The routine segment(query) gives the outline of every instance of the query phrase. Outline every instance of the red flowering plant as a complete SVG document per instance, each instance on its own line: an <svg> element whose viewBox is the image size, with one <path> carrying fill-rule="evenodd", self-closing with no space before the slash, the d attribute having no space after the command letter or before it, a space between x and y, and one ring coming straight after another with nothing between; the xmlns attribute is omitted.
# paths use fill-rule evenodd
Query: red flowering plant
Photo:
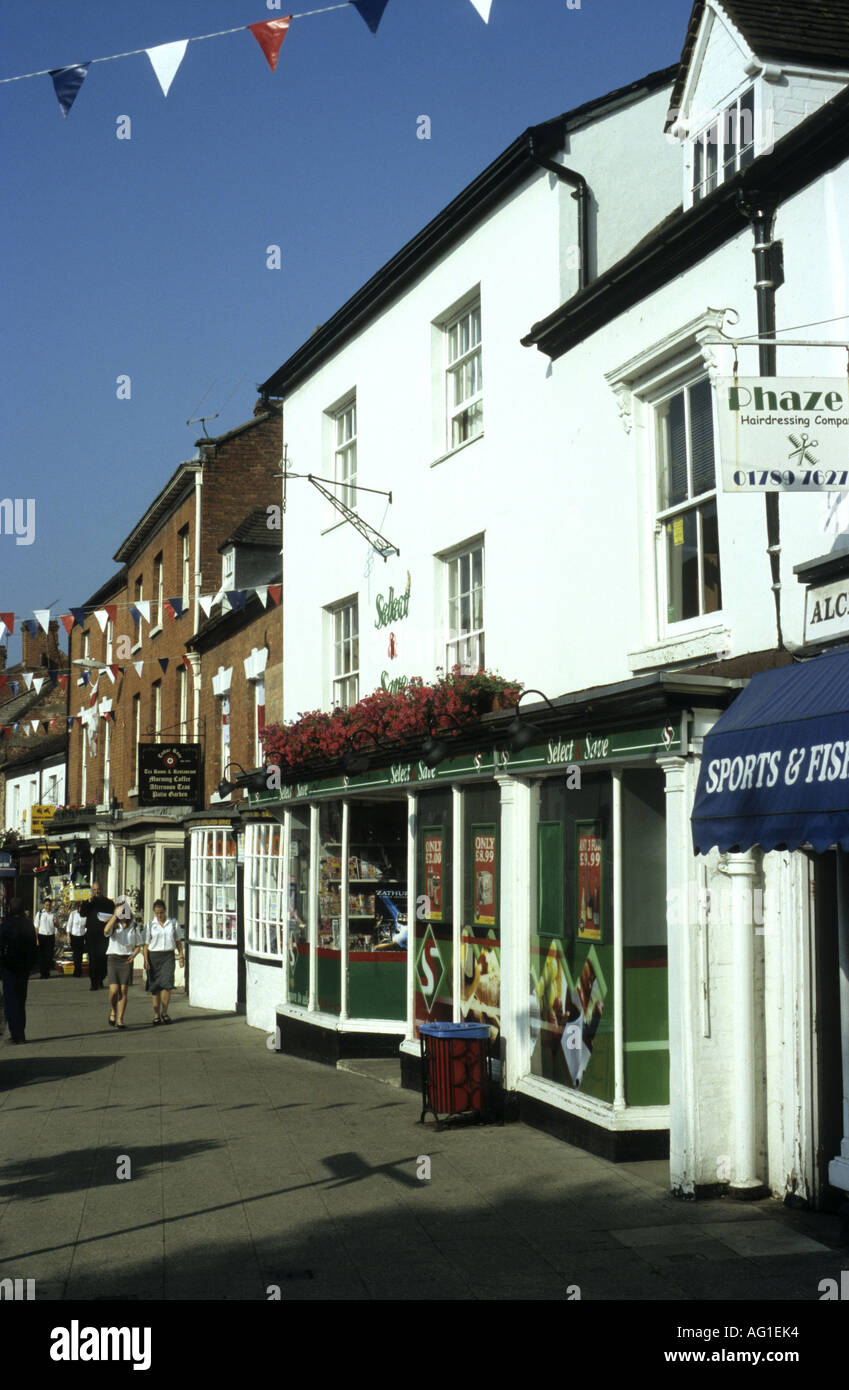
<svg viewBox="0 0 849 1390"><path fill-rule="evenodd" d="M464 674L458 665L447 674L441 674L434 685L427 685L421 677L414 677L398 692L379 688L349 708L337 708L331 712L313 711L301 715L292 724L266 724L262 737L266 761L286 771L309 765L340 761L346 751L385 750L387 754L405 749L437 731L452 734L472 725L498 701L505 707L517 703L523 685L486 671Z"/></svg>

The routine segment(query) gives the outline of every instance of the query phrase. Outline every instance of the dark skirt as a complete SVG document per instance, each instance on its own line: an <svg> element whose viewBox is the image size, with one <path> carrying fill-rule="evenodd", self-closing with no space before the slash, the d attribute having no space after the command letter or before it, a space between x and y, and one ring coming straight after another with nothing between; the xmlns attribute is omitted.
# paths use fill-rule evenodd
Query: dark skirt
<svg viewBox="0 0 849 1390"><path fill-rule="evenodd" d="M154 994L164 990L173 990L174 986L175 962L175 954L173 950L160 952L149 951L150 967L150 976L149 991Z"/></svg>
<svg viewBox="0 0 849 1390"><path fill-rule="evenodd" d="M113 953L106 956L107 977L107 983L111 985L130 985L132 981L132 955L121 955Z"/></svg>

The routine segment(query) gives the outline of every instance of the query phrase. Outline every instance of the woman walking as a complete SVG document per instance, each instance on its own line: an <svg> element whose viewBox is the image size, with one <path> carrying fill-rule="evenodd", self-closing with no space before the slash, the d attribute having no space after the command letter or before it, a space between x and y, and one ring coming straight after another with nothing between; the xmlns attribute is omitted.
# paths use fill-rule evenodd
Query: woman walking
<svg viewBox="0 0 849 1390"><path fill-rule="evenodd" d="M116 901L115 911L105 924L104 933L108 941L106 954L107 980L109 988L109 1025L123 1029L128 987L132 979L133 962L141 949L140 932L133 924L131 912L126 898L122 897Z"/></svg>
<svg viewBox="0 0 849 1390"><path fill-rule="evenodd" d="M37 913L35 924L38 940L40 968L40 976L41 980L50 978L51 970L54 963L54 959L56 940L56 925L52 899L48 897L44 901L42 910Z"/></svg>
<svg viewBox="0 0 849 1390"><path fill-rule="evenodd" d="M154 902L154 918L144 926L143 933L145 965L149 972L149 986L153 1002L153 1024L168 1023L172 1021L168 1013L171 994L174 986L175 952L179 955L180 967L184 965L183 943L179 925L175 919L166 918L166 905L161 899Z"/></svg>

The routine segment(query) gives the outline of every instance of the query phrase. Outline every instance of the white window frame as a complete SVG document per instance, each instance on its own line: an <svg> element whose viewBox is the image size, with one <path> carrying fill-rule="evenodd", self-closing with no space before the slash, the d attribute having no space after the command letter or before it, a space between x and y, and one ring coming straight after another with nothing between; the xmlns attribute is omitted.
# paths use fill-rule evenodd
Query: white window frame
<svg viewBox="0 0 849 1390"><path fill-rule="evenodd" d="M237 943L237 849L235 833L229 827L205 827L191 830L191 843L189 939L200 942L222 942L235 947Z"/></svg>
<svg viewBox="0 0 849 1390"><path fill-rule="evenodd" d="M284 955L288 905L284 826L276 821L248 822L245 831L245 952L271 959L280 959Z"/></svg>
<svg viewBox="0 0 849 1390"><path fill-rule="evenodd" d="M190 540L190 529L188 523L178 534L180 539L181 551L180 557L181 595L183 601L184 609L188 608L191 598L191 563Z"/></svg>
<svg viewBox="0 0 849 1390"><path fill-rule="evenodd" d="M179 716L179 735L180 741L186 742L188 738L188 672L184 664L178 668Z"/></svg>
<svg viewBox="0 0 849 1390"><path fill-rule="evenodd" d="M482 335L481 299L479 293L442 324L444 367L445 449L449 453L479 437L483 432ZM456 400L455 385L458 379L470 366L473 378L469 393ZM455 423L471 412L476 416L475 425L470 431L464 428L457 432L463 436L455 439ZM465 347L457 340L464 326L468 328L468 341Z"/></svg>
<svg viewBox="0 0 849 1390"><path fill-rule="evenodd" d="M137 793L139 786L140 765L139 748L141 736L141 692L133 695L133 762L134 772L133 791Z"/></svg>
<svg viewBox="0 0 849 1390"><path fill-rule="evenodd" d="M153 578L152 623L147 636L152 636L161 630L164 618L164 556L161 552L154 559Z"/></svg>
<svg viewBox="0 0 849 1390"><path fill-rule="evenodd" d="M328 609L330 625L331 704L333 708L355 705L359 698L359 649L358 596L352 596ZM345 632L345 614L351 615L348 633Z"/></svg>
<svg viewBox="0 0 849 1390"><path fill-rule="evenodd" d="M358 444L357 395L354 391L345 401L330 412L332 424L332 454L330 475L336 483L334 491L336 497L352 510L356 509L357 499ZM339 520L339 514L335 513L334 519Z"/></svg>
<svg viewBox="0 0 849 1390"><path fill-rule="evenodd" d="M162 678L153 683L152 689L154 706L153 711L153 733L157 741L160 738L162 730Z"/></svg>
<svg viewBox="0 0 849 1390"><path fill-rule="evenodd" d="M439 557L444 567L444 652L446 673L458 664L464 673L474 673L486 667L485 638L485 589L486 583L484 538L480 536ZM475 557L480 553L480 584L474 582ZM469 588L462 589L464 561L468 562ZM479 623L475 623L475 593L480 595ZM468 626L463 624L463 598L468 600Z"/></svg>
<svg viewBox="0 0 849 1390"><path fill-rule="evenodd" d="M756 95L754 84L750 83L690 139L690 202L695 205L753 161L757 152L755 133ZM746 131L746 119L741 120L741 104L751 95L750 131ZM736 137L742 133L743 141Z"/></svg>

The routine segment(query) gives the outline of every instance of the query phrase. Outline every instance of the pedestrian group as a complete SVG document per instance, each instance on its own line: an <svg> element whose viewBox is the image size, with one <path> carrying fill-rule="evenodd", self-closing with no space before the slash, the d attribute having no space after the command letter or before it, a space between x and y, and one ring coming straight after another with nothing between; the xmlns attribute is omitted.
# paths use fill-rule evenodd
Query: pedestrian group
<svg viewBox="0 0 849 1390"><path fill-rule="evenodd" d="M84 950L88 956L91 991L109 987L107 1024L124 1030L129 987L136 957L143 953L147 989L152 996L153 1025L168 1024L172 1021L168 1011L174 983L175 957L184 965L184 949L181 928L175 919L167 917L165 901L159 899L153 904L154 917L144 924L135 923L128 898L121 896L115 902L101 895L99 882L93 882L89 900L74 905L66 925L74 962L74 977L82 977ZM0 979L3 989L3 1006L12 1044L26 1043L26 1002L30 975L37 961L42 979L49 978L54 959L57 929L53 900L46 897L33 923L20 897L12 897L6 917L0 923Z"/></svg>

